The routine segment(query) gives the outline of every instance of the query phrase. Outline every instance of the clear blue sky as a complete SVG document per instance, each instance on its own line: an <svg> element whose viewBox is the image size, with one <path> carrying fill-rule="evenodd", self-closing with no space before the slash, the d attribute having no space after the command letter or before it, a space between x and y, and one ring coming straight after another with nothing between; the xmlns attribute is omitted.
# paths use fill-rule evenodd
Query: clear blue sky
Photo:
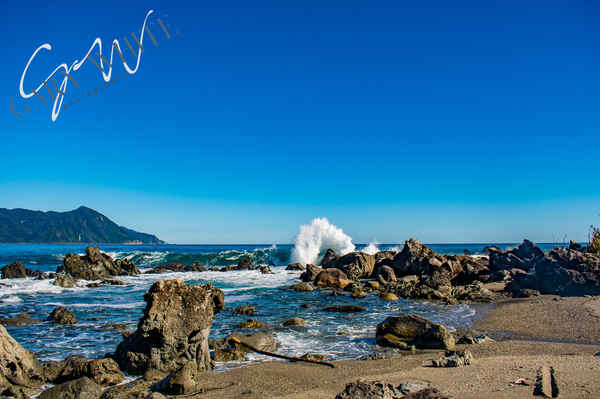
<svg viewBox="0 0 600 399"><path fill-rule="evenodd" d="M585 239L589 223L600 224L599 8L591 2L543 1L417 1L229 1L214 2L110 1L6 2L2 5L0 83L5 105L0 117L0 207L66 211L82 204L97 209L119 223L177 243L291 242L301 224L323 215L358 241L400 242L412 235L426 242L485 242L496 241ZM169 41L155 24L151 29L160 45L155 48L148 39L138 72L63 111L55 123L37 98L16 100L21 108L28 103L33 111L21 120L11 113L8 100L17 95L20 76L34 49L47 42L54 48L37 56L29 71L25 88L38 84L57 64L83 58L95 37L103 38L105 53L111 40L138 29L150 8L181 33ZM90 62L73 75L86 91L102 84L100 73ZM82 95L71 83L65 102Z"/></svg>

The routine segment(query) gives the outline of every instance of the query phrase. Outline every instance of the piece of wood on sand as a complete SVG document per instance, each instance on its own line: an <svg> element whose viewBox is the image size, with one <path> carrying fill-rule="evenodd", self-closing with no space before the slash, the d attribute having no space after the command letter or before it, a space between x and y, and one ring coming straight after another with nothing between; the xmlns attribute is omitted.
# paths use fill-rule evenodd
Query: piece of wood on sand
<svg viewBox="0 0 600 399"><path fill-rule="evenodd" d="M550 366L542 366L538 371L536 382L534 389L534 396L540 396L546 398L557 398L559 394L559 390L557 384L554 368Z"/></svg>

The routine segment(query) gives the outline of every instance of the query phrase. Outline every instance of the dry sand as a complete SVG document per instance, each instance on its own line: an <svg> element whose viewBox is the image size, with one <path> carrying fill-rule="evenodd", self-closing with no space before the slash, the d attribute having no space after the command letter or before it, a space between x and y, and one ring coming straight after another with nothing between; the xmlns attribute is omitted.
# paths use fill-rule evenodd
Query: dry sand
<svg viewBox="0 0 600 399"><path fill-rule="evenodd" d="M282 398L290 399L309 398L334 398L348 383L360 379L380 379L396 384L406 381L427 381L460 399L501 398L534 398L533 391L538 368L545 365L554 367L561 398L600 398L600 357L593 355L600 350L600 298L562 298L554 301L555 296L543 296L529 299L509 300L490 306L479 306L478 310L482 316L476 322L474 329L488 332L504 338L496 342L458 347L471 350L475 359L474 364L460 368L437 368L427 367L429 359L441 356L441 351L430 351L401 355L389 360L336 362L337 367L333 369L322 366L275 361L250 366L226 372L207 374L206 387L233 385L221 390L196 395L197 398ZM523 377L529 385L517 385L512 383Z"/></svg>

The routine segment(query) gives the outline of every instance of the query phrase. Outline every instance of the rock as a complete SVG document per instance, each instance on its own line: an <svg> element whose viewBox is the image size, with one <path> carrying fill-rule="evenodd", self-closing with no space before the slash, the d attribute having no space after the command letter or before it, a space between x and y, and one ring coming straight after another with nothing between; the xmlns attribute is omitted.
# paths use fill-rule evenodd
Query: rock
<svg viewBox="0 0 600 399"><path fill-rule="evenodd" d="M117 347L115 357L121 369L131 374L141 375L150 368L168 372L174 371L189 361L195 361L201 371L212 368L208 346L208 338L214 315L224 309L224 296L222 291L210 285L187 285L180 279L157 281L144 296L146 308L135 332L123 340Z"/></svg>
<svg viewBox="0 0 600 399"><path fill-rule="evenodd" d="M333 249L327 249L326 253L325 254L320 263L320 265L324 268L332 267L334 266L329 266L334 264L334 263L339 257Z"/></svg>
<svg viewBox="0 0 600 399"><path fill-rule="evenodd" d="M266 328L267 326L259 321L255 319L249 319L249 320L242 322L237 325L237 328L251 329L255 329Z"/></svg>
<svg viewBox="0 0 600 399"><path fill-rule="evenodd" d="M274 273L269 266L265 265L260 265L256 268L263 274L274 274Z"/></svg>
<svg viewBox="0 0 600 399"><path fill-rule="evenodd" d="M479 302L490 302L495 298L492 292L484 287L482 283L477 282L472 284L464 286L457 286L452 289L452 296L457 299L462 301Z"/></svg>
<svg viewBox="0 0 600 399"><path fill-rule="evenodd" d="M232 310L232 313L236 314L245 315L251 316L257 313L257 311L255 307L251 305L240 305Z"/></svg>
<svg viewBox="0 0 600 399"><path fill-rule="evenodd" d="M578 243L571 240L570 239L569 247L567 247L571 250L579 251L583 252L584 249L582 245Z"/></svg>
<svg viewBox="0 0 600 399"><path fill-rule="evenodd" d="M513 297L516 298L527 298L531 297L540 296L541 295L539 291L538 290L530 289L523 288L513 292Z"/></svg>
<svg viewBox="0 0 600 399"><path fill-rule="evenodd" d="M53 284L57 286L60 286L64 288L72 288L76 286L77 282L70 274L66 273L60 273L56 275L56 278Z"/></svg>
<svg viewBox="0 0 600 399"><path fill-rule="evenodd" d="M367 310L363 307L362 306L350 305L335 305L337 306L332 306L324 308L323 311L330 312L341 312L345 313L352 312L363 312Z"/></svg>
<svg viewBox="0 0 600 399"><path fill-rule="evenodd" d="M251 257L244 257L238 262L237 267L238 270L246 270L253 269L253 264L250 258Z"/></svg>
<svg viewBox="0 0 600 399"><path fill-rule="evenodd" d="M344 292L336 290L333 290L329 296L345 296Z"/></svg>
<svg viewBox="0 0 600 399"><path fill-rule="evenodd" d="M154 274L158 274L176 272L204 272L208 270L199 262L196 262L191 265L187 266L181 263L177 263L166 265L158 266L145 273Z"/></svg>
<svg viewBox="0 0 600 399"><path fill-rule="evenodd" d="M100 386L90 379L86 377L83 377L78 379L58 385L44 391L39 395L39 399L99 399L102 394L102 390Z"/></svg>
<svg viewBox="0 0 600 399"><path fill-rule="evenodd" d="M395 301L399 299L396 295L392 293L386 292L387 293L382 293L379 297L380 299L388 301Z"/></svg>
<svg viewBox="0 0 600 399"><path fill-rule="evenodd" d="M321 271L316 277L314 281L314 284L319 287L324 287L344 289L350 282L350 281L346 275L342 270L333 268L329 268Z"/></svg>
<svg viewBox="0 0 600 399"><path fill-rule="evenodd" d="M305 282L314 282L314 281L317 276L323 269L314 265L310 264L308 264L305 271L300 275L300 279Z"/></svg>
<svg viewBox="0 0 600 399"><path fill-rule="evenodd" d="M392 384L386 383L380 380L369 381L359 380L355 382L347 384L344 390L337 395L334 399L400 399L405 396L395 387Z"/></svg>
<svg viewBox="0 0 600 399"><path fill-rule="evenodd" d="M0 326L0 393L7 389L14 388L14 390L19 390L19 388L36 388L41 386L44 382L44 374L43 369L36 358L33 353L25 349L6 331L5 327Z"/></svg>
<svg viewBox="0 0 600 399"><path fill-rule="evenodd" d="M468 345L479 344L490 342L494 342L496 341L486 335L474 335L470 333L469 333L462 336L457 340L457 344L464 344Z"/></svg>
<svg viewBox="0 0 600 399"><path fill-rule="evenodd" d="M300 318L295 317L293 318L288 320L283 323L283 326L303 326L305 325L305 321L304 320Z"/></svg>
<svg viewBox="0 0 600 399"><path fill-rule="evenodd" d="M0 269L1 277L3 279L24 278L28 277L32 277L40 279L46 279L48 278L47 274L41 271L37 270L28 269L23 266L22 262L17 261Z"/></svg>
<svg viewBox="0 0 600 399"><path fill-rule="evenodd" d="M50 314L46 320L56 323L65 325L66 324L73 324L77 323L77 319L73 312L66 308L61 306L54 309Z"/></svg>
<svg viewBox="0 0 600 399"><path fill-rule="evenodd" d="M309 283L301 283L293 285L289 287L288 288L288 289L300 292L309 292L314 290L315 288Z"/></svg>
<svg viewBox="0 0 600 399"><path fill-rule="evenodd" d="M103 279L103 280L99 282L95 282L87 284L86 287L91 287L91 288L103 286L112 285L112 286L119 285L125 285L125 283L119 280L109 279Z"/></svg>
<svg viewBox="0 0 600 399"><path fill-rule="evenodd" d="M467 350L463 351L446 351L444 356L440 357L442 358L432 360L432 365L435 367L461 367L466 366L471 364L473 360L473 357L470 351Z"/></svg>
<svg viewBox="0 0 600 399"><path fill-rule="evenodd" d="M533 269L537 261L544 256L544 252L535 244L528 240L524 240L517 248L505 251L492 247L488 248L489 256L489 266L492 271L517 268L528 271Z"/></svg>
<svg viewBox="0 0 600 399"><path fill-rule="evenodd" d="M349 279L356 281L361 278L369 278L373 273L375 266L375 256L362 252L352 252L326 263L323 267L338 269L339 269L347 275Z"/></svg>
<svg viewBox="0 0 600 399"><path fill-rule="evenodd" d="M376 281L368 281L367 284L369 287L370 288L374 290L379 290L381 287L380 283Z"/></svg>
<svg viewBox="0 0 600 399"><path fill-rule="evenodd" d="M375 254L375 272L379 269L384 266L391 266L393 262L393 260L397 252L395 251L391 251L387 250L389 251L380 251Z"/></svg>
<svg viewBox="0 0 600 399"><path fill-rule="evenodd" d="M395 272L396 276L417 275L430 275L437 270L447 269L448 274L452 277L458 275L461 270L456 269L460 265L447 264L446 258L425 246L415 239L411 238L410 240L406 241L402 251L395 256L392 265ZM451 270L453 266L455 270Z"/></svg>
<svg viewBox="0 0 600 399"><path fill-rule="evenodd" d="M441 392L436 388L427 388L422 390L406 394L406 395L402 396L402 399L455 399L454 397L446 393Z"/></svg>
<svg viewBox="0 0 600 399"><path fill-rule="evenodd" d="M547 255L538 259L535 265L536 289L543 294L553 294L567 296L600 295L600 255L593 254L574 250L562 247L557 247Z"/></svg>
<svg viewBox="0 0 600 399"><path fill-rule="evenodd" d="M534 396L540 396L546 398L555 398L559 397L559 391L554 368L548 365L544 365L538 369L535 386L533 392Z"/></svg>
<svg viewBox="0 0 600 399"><path fill-rule="evenodd" d="M313 306L310 304L305 303L300 306L305 309L309 309Z"/></svg>
<svg viewBox="0 0 600 399"><path fill-rule="evenodd" d="M383 266L379 268L378 267L376 274L378 280L382 285L386 285L390 283L398 281L397 280L397 278L393 269L389 266Z"/></svg>
<svg viewBox="0 0 600 399"><path fill-rule="evenodd" d="M42 321L30 317L27 313L22 313L14 317L8 318L0 318L0 324L7 326L22 326L38 324Z"/></svg>
<svg viewBox="0 0 600 399"><path fill-rule="evenodd" d="M455 344L453 336L447 330L444 326L438 324L416 315L409 315L405 316L392 316L387 318L377 326L376 335L376 341L378 345L383 346L397 347L403 349L409 349L413 344L416 348L431 349L444 349L453 350Z"/></svg>
<svg viewBox="0 0 600 399"><path fill-rule="evenodd" d="M140 378L130 382L107 388L102 395L100 399L146 399L155 398L154 394L160 395L159 398L165 398L156 392L151 393L151 388L153 383Z"/></svg>
<svg viewBox="0 0 600 399"><path fill-rule="evenodd" d="M98 247L90 246L86 248L86 255L81 256L74 254L67 254L65 257L61 266L57 268L57 273L64 272L69 274L75 278L89 280L100 280L110 276L123 275L135 275L140 274L139 269L132 263L128 260L124 259L118 259L114 260L109 256L101 252Z"/></svg>
<svg viewBox="0 0 600 399"><path fill-rule="evenodd" d="M157 370L153 369L149 369L144 373L143 378L145 381L154 382L160 381L165 379L170 374Z"/></svg>
<svg viewBox="0 0 600 399"><path fill-rule="evenodd" d="M364 298L368 296L369 295L362 290L360 289L355 289L352 293L351 297L353 298L360 299Z"/></svg>
<svg viewBox="0 0 600 399"><path fill-rule="evenodd" d="M215 349L213 353L215 361L231 361L235 360L239 361L244 360L246 354L251 352L248 348L232 341L231 338L234 337L243 342L260 350L269 351L277 350L278 344L272 333L266 332L259 332L261 333L249 334L234 333L227 337L220 340L216 340L214 344Z"/></svg>
<svg viewBox="0 0 600 399"><path fill-rule="evenodd" d="M359 360L367 361L368 360L388 360L398 356L398 350L396 349L391 349L388 348L384 349L377 349L370 354L369 355L365 355L358 359Z"/></svg>
<svg viewBox="0 0 600 399"><path fill-rule="evenodd" d="M294 263L292 264L288 264L288 265L285 270L292 271L303 271L307 268L300 263Z"/></svg>
<svg viewBox="0 0 600 399"><path fill-rule="evenodd" d="M90 378L97 384L101 386L110 386L120 384L125 378L114 359L108 358L90 360L82 356L75 355L68 358L60 362L52 362L44 365L44 371L47 381L58 384L84 377Z"/></svg>
<svg viewBox="0 0 600 399"><path fill-rule="evenodd" d="M301 358L301 359L313 361L324 361L326 360L326 356L322 354L321 354L306 353L299 357Z"/></svg>
<svg viewBox="0 0 600 399"><path fill-rule="evenodd" d="M185 395L197 392L197 387L199 383L199 376L203 370L199 369L197 362L189 362L171 374L157 385L157 390L163 393L171 395Z"/></svg>

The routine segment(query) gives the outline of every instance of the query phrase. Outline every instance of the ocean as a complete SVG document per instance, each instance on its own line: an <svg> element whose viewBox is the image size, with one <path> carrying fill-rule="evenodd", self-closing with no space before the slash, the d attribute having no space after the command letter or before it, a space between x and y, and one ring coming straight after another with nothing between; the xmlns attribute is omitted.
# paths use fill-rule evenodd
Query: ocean
<svg viewBox="0 0 600 399"><path fill-rule="evenodd" d="M77 354L95 359L115 350L124 329L134 330L145 306L143 295L153 282L163 279L182 278L189 284L213 284L225 292L226 310L216 315L211 332L211 338L223 337L232 332L237 324L250 317L232 314L228 309L245 304L255 305L259 313L253 317L269 325L280 345L278 352L289 355L301 355L307 352L326 354L329 360L355 359L371 353L375 347L375 326L389 315L415 313L452 328L469 326L475 313L472 307L464 304L448 305L402 299L394 302L381 301L375 295L360 300L342 296L330 296L318 290L306 293L288 290L284 287L297 283L300 272L285 271L285 266L292 261L295 245L99 245L101 250L113 257L130 259L143 271L156 266L179 262L187 265L200 261L206 267L234 265L243 257L250 256L254 263L271 265L274 274L262 274L258 271L198 272L151 274L117 277L126 285L85 288L85 281L75 288L69 289L53 286L52 280L16 279L0 280L0 317L10 317L25 312L34 318L45 320L55 306L66 306L74 312L79 321L76 325L57 325L50 322L21 327L6 327L10 334L26 348L32 351L43 361L58 360ZM87 245L1 244L0 249L0 267L19 260L28 268L54 272L67 253L83 254ZM488 244L432 244L431 248L442 254L463 254L465 249L476 255ZM359 304L367 308L367 312L346 314L321 312L322 307L343 304ZM356 245L356 249L371 252L378 250L401 250L402 244ZM254 362L271 360L259 355L251 355L246 362L218 363L217 371ZM281 323L293 317L303 318L307 322L305 327L283 327ZM517 243L494 244L502 248L516 247ZM538 244L546 251L559 244ZM307 309L300 306L305 303L313 305Z"/></svg>

